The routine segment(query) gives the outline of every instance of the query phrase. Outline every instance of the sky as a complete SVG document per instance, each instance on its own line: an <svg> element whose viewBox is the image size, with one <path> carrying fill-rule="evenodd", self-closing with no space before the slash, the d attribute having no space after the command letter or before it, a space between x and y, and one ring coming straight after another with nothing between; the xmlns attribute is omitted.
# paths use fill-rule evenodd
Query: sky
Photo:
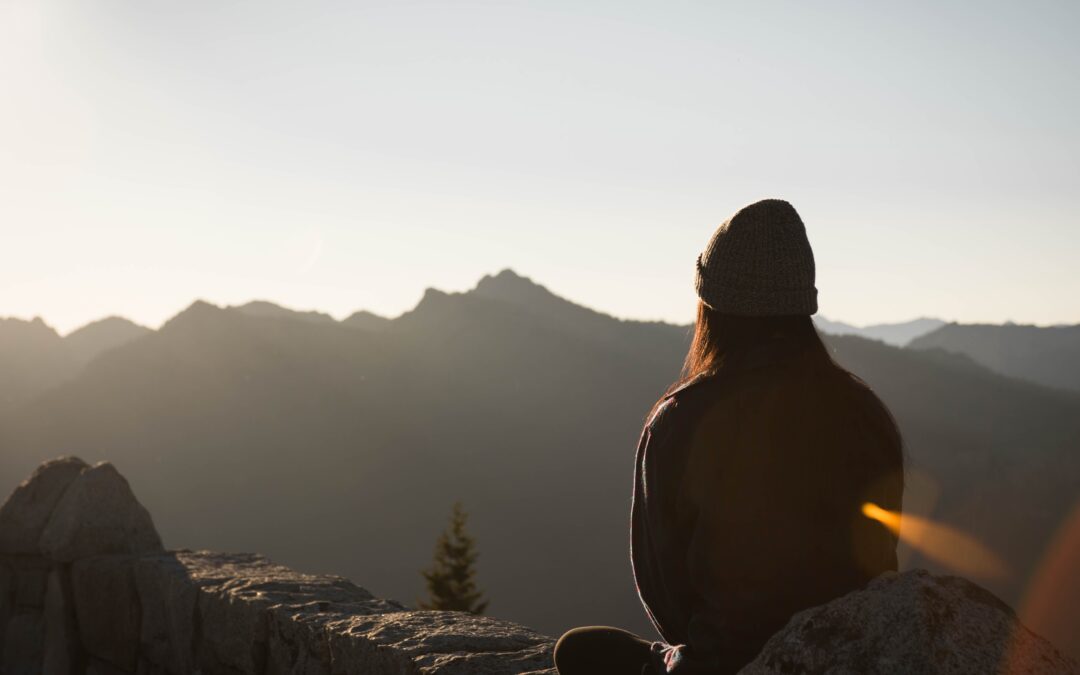
<svg viewBox="0 0 1080 675"><path fill-rule="evenodd" d="M716 227L740 206L767 196L789 199L803 217L817 262L820 315L861 325L929 316L964 322L1080 323L1080 83L1080 2L1055 2L563 2L422 2L190 0L0 0L0 316L41 317L62 332L114 313L154 327L199 298L222 305L261 299L343 317L360 308L393 317L415 306L427 287L460 292L507 266L576 302L625 318L692 322L694 261Z"/></svg>

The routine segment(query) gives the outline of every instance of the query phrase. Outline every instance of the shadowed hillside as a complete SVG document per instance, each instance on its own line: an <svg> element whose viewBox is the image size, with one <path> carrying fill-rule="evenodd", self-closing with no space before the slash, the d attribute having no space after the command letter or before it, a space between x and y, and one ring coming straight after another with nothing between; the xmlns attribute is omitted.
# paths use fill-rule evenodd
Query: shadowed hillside
<svg viewBox="0 0 1080 675"><path fill-rule="evenodd" d="M76 364L81 367L105 351L129 342L152 332L151 330L121 317L112 316L88 324L70 333L63 338L67 350Z"/></svg>
<svg viewBox="0 0 1080 675"><path fill-rule="evenodd" d="M3 421L0 439L0 494L45 458L76 451L87 460L108 459L139 486L168 546L261 551L288 565L361 579L378 595L412 602L450 502L463 499L479 546L479 583L491 600L491 612L554 633L574 624L614 624L652 634L634 591L627 553L634 450L645 412L677 373L688 339L688 326L619 320L571 303L506 270L462 294L428 290L416 308L397 318L338 322L272 311L194 304L154 333L102 353L75 377L17 406ZM905 434L912 465L927 477L908 502L973 533L1006 557L1013 574L986 584L1014 604L1080 486L1080 396L1001 377L960 356L900 349L854 337L829 338L837 358L870 383L893 409ZM1032 627L1067 646L1054 627Z"/></svg>
<svg viewBox="0 0 1080 675"><path fill-rule="evenodd" d="M920 318L905 322L877 324L861 327L837 321L832 321L822 316L815 316L814 321L819 330L824 333L832 335L854 335L870 339L878 340L894 346L906 346L914 339L935 330L945 324L943 320L928 318Z"/></svg>
<svg viewBox="0 0 1080 675"><path fill-rule="evenodd" d="M965 325L952 323L916 339L909 346L914 349L940 349L969 356L974 361L996 372L1013 377L1021 378L1049 386L1080 391L1080 325L1044 327L1012 324L1000 325Z"/></svg>
<svg viewBox="0 0 1080 675"><path fill-rule="evenodd" d="M0 317L0 413L11 410L49 389L75 376L87 363L106 351L153 331L120 317L109 317L88 324L63 337L37 317L31 321Z"/></svg>

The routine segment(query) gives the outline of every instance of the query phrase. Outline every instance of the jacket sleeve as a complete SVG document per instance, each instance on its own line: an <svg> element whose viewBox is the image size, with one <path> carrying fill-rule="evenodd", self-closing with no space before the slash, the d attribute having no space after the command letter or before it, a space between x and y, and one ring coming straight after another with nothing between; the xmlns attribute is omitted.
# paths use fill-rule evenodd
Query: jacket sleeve
<svg viewBox="0 0 1080 675"><path fill-rule="evenodd" d="M685 641L687 599L692 595L685 568L685 553L690 524L685 515L677 511L685 458L680 456L686 449L670 442L676 437L681 424L676 421L675 402L669 399L662 404L646 428L639 450L638 467L632 520L635 574L640 596L652 622L664 639L673 644Z"/></svg>

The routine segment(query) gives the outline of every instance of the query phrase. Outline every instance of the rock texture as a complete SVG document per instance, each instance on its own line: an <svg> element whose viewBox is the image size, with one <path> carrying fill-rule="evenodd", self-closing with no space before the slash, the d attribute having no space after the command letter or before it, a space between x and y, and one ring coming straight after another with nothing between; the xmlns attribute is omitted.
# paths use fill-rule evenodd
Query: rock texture
<svg viewBox="0 0 1080 675"><path fill-rule="evenodd" d="M886 575L874 580L864 589L795 615L782 631L769 640L758 658L741 671L739 675L769 675L782 673L937 674L1080 674L1077 664L1057 651L1050 643L1026 629L1009 606L980 586L959 577L933 575L922 569Z"/></svg>
<svg viewBox="0 0 1080 675"><path fill-rule="evenodd" d="M76 457L63 457L43 463L35 471L31 477L21 483L0 508L0 551L10 554L39 554L39 539L54 510L70 485L87 467L86 463Z"/></svg>
<svg viewBox="0 0 1080 675"><path fill-rule="evenodd" d="M41 552L54 561L69 562L91 556L109 554L136 554L163 551L161 541L148 512L135 498L127 482L110 463L101 463L91 468L86 469L73 480L58 503L41 535L39 545Z"/></svg>
<svg viewBox="0 0 1080 675"><path fill-rule="evenodd" d="M357 673L445 674L452 673L551 673L553 639L513 623L455 612L413 611L397 602L380 599L342 577L301 574L257 555L183 551L165 552L151 519L122 476L107 462L90 467L79 460L68 458L43 464L3 505L0 532L7 533L0 546L0 675L36 674L63 675L187 675L191 673L242 675L343 675Z"/></svg>
<svg viewBox="0 0 1080 675"><path fill-rule="evenodd" d="M78 671L78 665L82 656L79 647L78 629L76 621L70 581L61 569L56 569L49 576L44 610L45 632L45 646L42 672L46 675L62 675Z"/></svg>
<svg viewBox="0 0 1080 675"><path fill-rule="evenodd" d="M344 675L385 673L407 675L553 675L553 639L511 622L457 612L417 611L391 600L380 599L342 577L304 574L273 563L260 555L164 550L150 518L125 481L109 463L91 467L71 458L47 463L18 488L0 511L0 603L0 675L287 675ZM962 579L914 571L880 577L865 589L796 615L742 673L748 675L791 673L906 673L1078 674L1077 666L1019 623L1011 609L986 590Z"/></svg>

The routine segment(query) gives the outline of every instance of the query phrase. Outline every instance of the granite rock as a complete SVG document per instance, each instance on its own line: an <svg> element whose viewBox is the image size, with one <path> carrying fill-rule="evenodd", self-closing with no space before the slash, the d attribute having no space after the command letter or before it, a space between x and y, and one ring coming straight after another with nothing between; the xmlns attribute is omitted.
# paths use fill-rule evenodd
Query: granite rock
<svg viewBox="0 0 1080 675"><path fill-rule="evenodd" d="M29 555L5 556L4 564L9 569L12 576L12 595L11 600L14 606L18 607L39 609L43 607L47 581L50 565L48 561L38 556Z"/></svg>
<svg viewBox="0 0 1080 675"><path fill-rule="evenodd" d="M3 659L0 663L0 671L5 675L39 675L42 671L44 644L44 620L40 610L19 612L9 620L4 638Z"/></svg>
<svg viewBox="0 0 1080 675"><path fill-rule="evenodd" d="M41 536L39 544L42 553L55 562L69 562L97 555L118 554L139 554L159 552L163 550L160 538L146 509L136 499L128 483L110 463L99 463L78 475L70 484L54 510Z"/></svg>
<svg viewBox="0 0 1080 675"><path fill-rule="evenodd" d="M83 647L88 654L127 672L135 672L138 662L140 638L141 608L134 577L134 560L127 556L98 556L79 560L71 566L71 582L79 633Z"/></svg>
<svg viewBox="0 0 1080 675"><path fill-rule="evenodd" d="M4 561L0 560L0 662L2 662L3 644L3 638L5 630L13 609L14 581L14 576L12 571Z"/></svg>
<svg viewBox="0 0 1080 675"><path fill-rule="evenodd" d="M77 670L82 655L74 609L74 603L69 576L63 568L56 568L49 574L44 606L45 645L42 671L44 675L68 675Z"/></svg>
<svg viewBox="0 0 1080 675"><path fill-rule="evenodd" d="M87 467L86 463L75 457L61 457L42 464L10 494L0 509L0 553L36 555L40 553L39 542L42 533L51 515L69 486Z"/></svg>
<svg viewBox="0 0 1080 675"><path fill-rule="evenodd" d="M858 673L868 675L903 673L910 675L942 675L979 673L1047 675L1080 674L1076 663L1022 625L1011 608L986 589L956 576L938 576L921 569L900 573L889 573L876 578L864 589L846 595L831 602L796 614L781 631L772 637L755 660L740 671L740 675L770 675L784 673Z"/></svg>
<svg viewBox="0 0 1080 675"><path fill-rule="evenodd" d="M135 581L141 611L140 647L144 661L139 671L150 673L155 665L171 673L180 674L195 672L195 632L198 589L187 566L173 553L138 558L134 564Z"/></svg>
<svg viewBox="0 0 1080 675"><path fill-rule="evenodd" d="M330 645L335 675L363 671L366 663L380 672L437 674L473 672L482 673L515 673L549 666L554 639L514 623L460 612L428 611L405 611L348 617L330 624Z"/></svg>

